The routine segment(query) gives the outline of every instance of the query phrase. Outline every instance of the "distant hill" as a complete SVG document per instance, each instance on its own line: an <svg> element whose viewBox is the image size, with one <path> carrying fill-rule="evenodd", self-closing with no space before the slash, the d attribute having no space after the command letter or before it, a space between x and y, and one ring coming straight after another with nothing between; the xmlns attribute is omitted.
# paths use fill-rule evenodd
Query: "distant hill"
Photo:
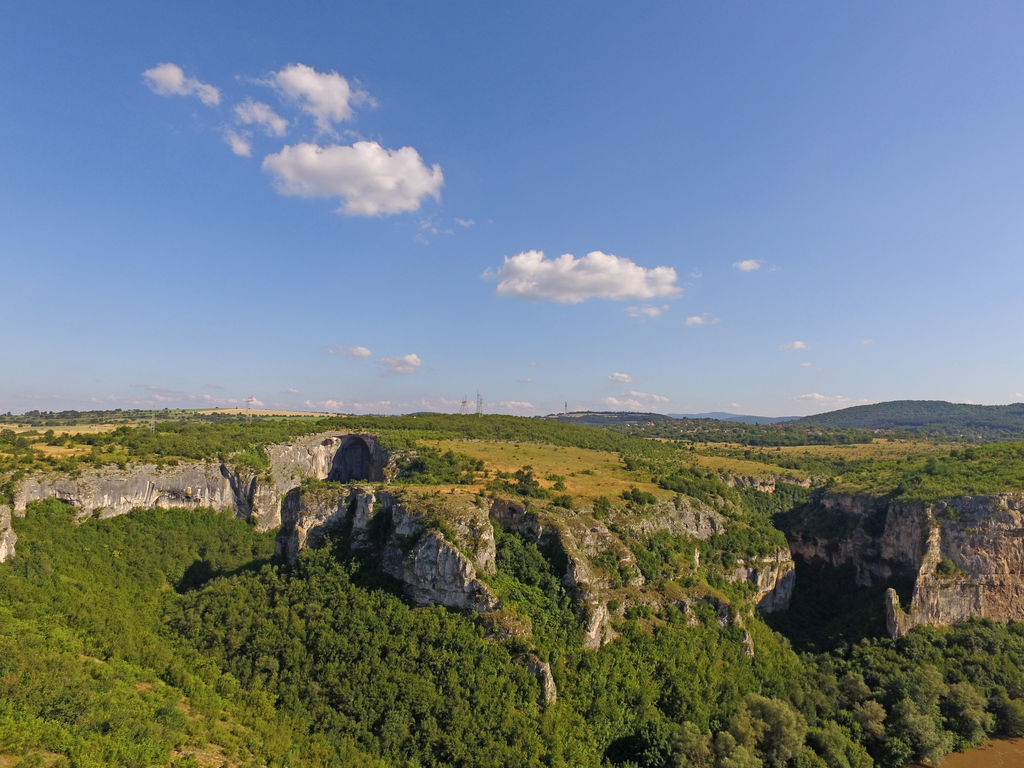
<svg viewBox="0 0 1024 768"><path fill-rule="evenodd" d="M686 414L667 414L673 418L686 419L711 419L758 425L763 424L775 424L793 421L799 418L794 416L778 417L769 417L750 415L740 415L727 412L706 412L708 413Z"/></svg>
<svg viewBox="0 0 1024 768"><path fill-rule="evenodd" d="M767 417L747 415L739 415L723 412L714 412L695 414L663 414L647 412L604 412L581 411L568 413L552 414L547 417L567 422L604 426L632 423L659 423L664 422L714 420L757 425L782 423L795 420L800 417Z"/></svg>
<svg viewBox="0 0 1024 768"><path fill-rule="evenodd" d="M869 405L857 406L798 419L795 424L824 427L868 429L978 439L1024 439L1024 403L999 406L960 404L943 401L915 400L900 400Z"/></svg>
<svg viewBox="0 0 1024 768"><path fill-rule="evenodd" d="M674 421L675 418L664 414L640 412L624 412L579 411L566 413L550 414L545 418L572 423L596 426L608 426L626 424L645 423L645 424Z"/></svg>

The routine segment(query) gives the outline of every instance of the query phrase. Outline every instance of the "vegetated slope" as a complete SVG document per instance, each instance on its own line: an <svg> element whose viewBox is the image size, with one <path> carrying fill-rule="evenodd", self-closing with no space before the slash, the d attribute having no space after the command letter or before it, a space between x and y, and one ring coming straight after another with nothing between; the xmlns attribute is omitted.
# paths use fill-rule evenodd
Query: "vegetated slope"
<svg viewBox="0 0 1024 768"><path fill-rule="evenodd" d="M782 417L770 417L751 415L734 414L727 412L704 412L706 413L686 414L667 414L671 417L681 419L710 419L751 424L773 424L786 422L795 420L799 417L786 416Z"/></svg>
<svg viewBox="0 0 1024 768"><path fill-rule="evenodd" d="M1019 403L1002 406L990 406L952 403L943 401L900 400L852 407L822 414L805 417L795 423L822 427L868 429L984 440L1021 439L1024 435L1024 404Z"/></svg>
<svg viewBox="0 0 1024 768"><path fill-rule="evenodd" d="M602 430L532 419L425 416L341 422L347 428L378 424L394 443L416 447L420 439L501 441L604 449L611 463L647 482L616 497L574 495L572 471L535 476L529 466L484 477L490 494L513 495L551 529L573 524L583 537L604 525L626 545L595 555L592 579L608 582L623 604L609 607L616 638L597 650L585 650L558 553L512 532L495 531L497 571L489 578L505 618L411 607L363 556L342 545L302 553L294 566L267 560L269 541L240 521L201 511L151 511L71 526L69 512L54 502L33 504L24 519L16 519L18 554L0 570L0 755L57 753L74 765L381 765L460 766L493 765L664 767L677 765L893 768L977 743L990 734L1024 735L1024 626L979 622L944 630L915 629L899 642L869 638L818 656L800 657L750 609L750 585L725 578L745 558L782 541L770 518L807 498L807 489L779 484L775 494L730 488L718 474L691 466L688 449ZM706 539L650 526L656 492L664 504L702 501L731 523ZM424 454L411 479L453 484L482 479L468 442L465 457L456 450ZM971 447L936 459L931 478L949 469L986 473L1006 464L1003 445ZM269 428L246 430L202 431L206 443L259 446ZM536 669L547 662L558 700L547 703ZM161 442L142 436L139 450L160 449ZM439 502L435 526L448 528ZM460 495L430 490L438 500ZM134 432L115 443L134 445Z"/></svg>
<svg viewBox="0 0 1024 768"><path fill-rule="evenodd" d="M1024 627L978 623L947 630L916 630L901 642L867 641L846 652L800 658L755 616L730 621L712 599L684 607L669 596L619 621L620 638L593 652L578 647L579 632L548 554L513 535L499 534L497 585L544 636L541 652L558 686L558 702L545 704L529 662L529 638L490 636L474 615L410 607L373 576L367 565L333 547L303 553L295 567L265 561L267 540L240 521L203 511L155 510L73 526L61 504L37 502L18 523L21 552L0 568L0 755L58 755L62 765L479 766L611 766L653 768L673 766L900 766L979 742L991 733L1024 734L1024 703L1017 700L1024 684ZM661 535L635 543L652 578L686 550L685 542Z"/></svg>

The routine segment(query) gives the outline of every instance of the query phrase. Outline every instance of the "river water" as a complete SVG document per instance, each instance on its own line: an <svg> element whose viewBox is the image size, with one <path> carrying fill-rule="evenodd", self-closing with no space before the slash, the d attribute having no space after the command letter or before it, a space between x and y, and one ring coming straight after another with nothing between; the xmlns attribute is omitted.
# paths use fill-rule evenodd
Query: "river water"
<svg viewBox="0 0 1024 768"><path fill-rule="evenodd" d="M1024 768L1024 740L996 740L984 746L969 750L962 753L955 753L948 756L942 764L942 768Z"/></svg>

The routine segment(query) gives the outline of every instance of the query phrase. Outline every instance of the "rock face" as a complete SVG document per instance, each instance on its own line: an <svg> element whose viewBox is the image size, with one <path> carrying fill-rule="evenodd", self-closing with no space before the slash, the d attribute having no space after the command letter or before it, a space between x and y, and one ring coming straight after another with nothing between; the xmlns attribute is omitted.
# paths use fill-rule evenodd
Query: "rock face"
<svg viewBox="0 0 1024 768"><path fill-rule="evenodd" d="M887 614L889 633L896 638L918 624L945 625L972 618L989 618L1001 621L1024 619L1024 493L1006 493L958 498L931 504L911 503L883 503L864 497L837 496L824 498L819 513L827 514L831 531L795 532L790 541L794 552L809 560L821 559L832 565L853 564L858 585L884 584L901 575L914 583L910 606L903 608L894 589L887 592Z"/></svg>
<svg viewBox="0 0 1024 768"><path fill-rule="evenodd" d="M11 510L9 506L5 505L0 505L0 563L4 562L8 559L14 556L17 537L11 526Z"/></svg>
<svg viewBox="0 0 1024 768"><path fill-rule="evenodd" d="M557 688L551 670L549 663L542 660L534 654L531 653L526 656L525 661L527 669L530 673L536 677L541 688L541 693L542 699L545 704L553 704L557 702Z"/></svg>
<svg viewBox="0 0 1024 768"><path fill-rule="evenodd" d="M333 475L352 479L377 480L390 478L395 466L373 435L322 433L302 437L291 443L266 446L270 469L259 474L247 468L231 469L230 463L204 462L182 462L175 466L161 468L148 464L122 469L107 467L82 471L74 476L37 475L24 479L15 490L15 514L23 514L28 502L52 497L76 507L82 516L96 515L107 517L128 513L133 507L205 507L234 510L237 515L254 521L258 530L271 530L280 527L282 498L305 478L326 479Z"/></svg>
<svg viewBox="0 0 1024 768"><path fill-rule="evenodd" d="M757 586L754 601L760 612L768 613L785 610L789 608L796 577L795 564L788 549L779 549L772 555L751 562L742 562L726 577L734 582L749 581Z"/></svg>
<svg viewBox="0 0 1024 768"><path fill-rule="evenodd" d="M352 551L370 554L382 572L400 582L406 595L418 606L437 604L460 610L488 611L497 608L498 600L489 587L478 578L478 573L494 574L496 557L493 531L484 510L466 502L444 512L446 533L432 528L430 521L439 519L429 504L419 501L410 505L391 494L363 488L338 485L311 489L297 489L286 496L277 546L278 552L294 562L301 548L321 546L328 534L337 534Z"/></svg>

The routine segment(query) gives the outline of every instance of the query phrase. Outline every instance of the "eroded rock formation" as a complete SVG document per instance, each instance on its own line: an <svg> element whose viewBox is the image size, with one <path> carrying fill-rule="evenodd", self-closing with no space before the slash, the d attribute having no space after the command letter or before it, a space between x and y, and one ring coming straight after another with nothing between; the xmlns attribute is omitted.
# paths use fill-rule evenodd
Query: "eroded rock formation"
<svg viewBox="0 0 1024 768"><path fill-rule="evenodd" d="M4 562L15 554L15 546L17 538L11 525L11 508L6 505L0 505L0 563Z"/></svg>
<svg viewBox="0 0 1024 768"><path fill-rule="evenodd" d="M405 593L417 606L436 604L460 610L489 611L497 607L498 599L477 574L494 574L496 556L493 532L485 510L468 503L446 502L443 517L421 498L409 504L390 493L365 488L331 484L293 490L285 499L277 548L279 553L293 561L303 547L319 547L330 533L336 535L352 550L370 555L382 572L400 582ZM444 531L438 529L438 521L443 519Z"/></svg>
<svg viewBox="0 0 1024 768"><path fill-rule="evenodd" d="M134 465L124 469L109 467L84 470L74 475L41 474L25 478L15 490L15 514L23 514L27 504L33 501L52 497L74 506L82 517L93 515L107 517L124 514L136 507L205 507L234 510L237 515L253 520L259 530L273 530L281 525L282 498L305 478L326 479L333 473L346 475L348 479L365 480L387 479L394 473L394 465L374 435L321 433L301 437L290 443L269 445L265 449L270 468L260 473L248 468L233 468L230 462L184 462L161 468L151 464ZM368 476L358 477L364 470Z"/></svg>
<svg viewBox="0 0 1024 768"><path fill-rule="evenodd" d="M914 584L909 606L903 607L894 589L887 592L886 605L889 633L897 638L917 624L944 625L972 618L989 618L1001 621L1024 619L1024 493L1004 493L965 497L930 504L893 502L887 503L866 497L832 496L821 499L821 503L790 536L792 551L808 560L820 559L834 566L849 564L855 569L857 583L863 586L885 584L901 576Z"/></svg>

